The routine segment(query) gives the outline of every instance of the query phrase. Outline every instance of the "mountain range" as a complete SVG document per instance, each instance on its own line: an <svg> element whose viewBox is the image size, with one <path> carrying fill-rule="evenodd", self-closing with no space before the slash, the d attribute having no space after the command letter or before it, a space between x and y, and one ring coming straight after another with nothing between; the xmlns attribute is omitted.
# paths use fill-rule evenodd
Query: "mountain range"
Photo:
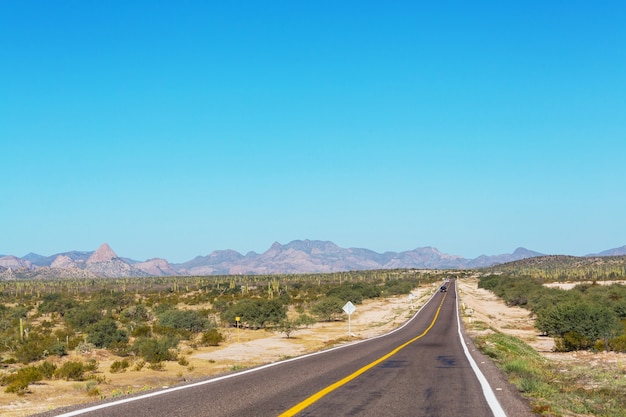
<svg viewBox="0 0 626 417"><path fill-rule="evenodd" d="M419 269L467 269L485 267L545 255L523 248L518 248L513 253L489 256L483 255L473 259L467 259L460 256L445 254L432 247L423 247L408 251L379 253L365 248L342 248L330 241L308 240L296 240L286 244L275 243L264 253L249 252L245 255L233 250L219 250L183 263L176 264L160 258L153 258L142 262L118 256L108 244L104 243L95 251L73 251L47 256L31 253L21 258L12 255L0 256L0 280L36 278L74 278L162 276L189 275L197 276L210 275L297 273L316 273L358 270L412 268ZM625 246L586 256L609 256L626 255Z"/></svg>

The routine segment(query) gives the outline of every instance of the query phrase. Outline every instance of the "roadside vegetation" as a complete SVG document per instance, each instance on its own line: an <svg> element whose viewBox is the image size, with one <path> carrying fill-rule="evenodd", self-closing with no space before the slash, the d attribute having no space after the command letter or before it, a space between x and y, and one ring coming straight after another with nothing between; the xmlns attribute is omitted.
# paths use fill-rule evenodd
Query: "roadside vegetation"
<svg viewBox="0 0 626 417"><path fill-rule="evenodd" d="M597 351L610 350L618 352L626 352L626 286L621 284L599 285L595 283L578 285L571 290L545 287L539 280L528 277L513 277L505 275L492 275L480 278L479 287L489 290L500 297L510 306L517 306L528 309L536 319L535 325L542 334L555 337L557 351L593 350Z"/></svg>
<svg viewBox="0 0 626 417"><path fill-rule="evenodd" d="M491 268L479 280L479 287L492 291L508 305L528 309L539 333L554 338L556 352L583 352L576 355L593 355L602 352L606 355L592 361L547 359L519 339L494 330L476 338L475 342L478 348L493 360L509 379L531 402L535 413L548 416L591 416L624 417L626 408L626 364L607 360L611 352L626 353L626 280L625 257L583 258L549 256L524 260ZM548 282L581 282L572 289L566 290L544 286Z"/></svg>
<svg viewBox="0 0 626 417"><path fill-rule="evenodd" d="M592 366L576 361L556 361L546 359L518 338L495 332L474 339L477 347L494 361L521 393L530 400L533 412L546 416L586 416L623 417L626 409L626 371L613 364L599 361Z"/></svg>
<svg viewBox="0 0 626 417"><path fill-rule="evenodd" d="M288 338L302 328L320 321L344 320L342 308L347 301L359 304L368 299L408 293L419 285L440 280L444 273L427 273L414 270L395 270L391 271L366 271L325 274L131 278L121 279L65 279L38 281L0 281L0 384L6 393L25 395L29 393L29 386L48 380L85 381L84 388L87 395L103 397L99 386L107 381L97 360L76 360L77 355L103 350L118 358L106 369L111 373L138 371L145 368L160 371L168 361L187 367L189 363L181 350L181 345L193 349L203 346L216 346L222 343L224 329L233 327L281 332Z"/></svg>

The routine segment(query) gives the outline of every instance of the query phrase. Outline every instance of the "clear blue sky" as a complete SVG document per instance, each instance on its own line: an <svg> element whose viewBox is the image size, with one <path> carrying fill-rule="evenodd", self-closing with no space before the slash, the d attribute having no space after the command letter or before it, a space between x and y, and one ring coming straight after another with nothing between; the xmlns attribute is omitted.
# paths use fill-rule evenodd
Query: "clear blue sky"
<svg viewBox="0 0 626 417"><path fill-rule="evenodd" d="M0 2L0 148L1 156L0 253L22 256L31 251L44 255L73 250L93 250L106 241L119 255L141 260L159 256L178 263L221 249L263 252L275 241L285 243L297 239L331 240L341 246L400 251L426 246L466 257L510 252L520 245L544 253L581 255L626 245L626 1L425 2L317 1L5 1Z"/></svg>

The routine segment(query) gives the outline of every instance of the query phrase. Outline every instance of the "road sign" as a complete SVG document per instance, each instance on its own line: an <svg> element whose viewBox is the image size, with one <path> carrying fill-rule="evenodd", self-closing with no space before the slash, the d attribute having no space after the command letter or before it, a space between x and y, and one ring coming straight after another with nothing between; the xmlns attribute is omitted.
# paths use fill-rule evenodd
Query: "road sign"
<svg viewBox="0 0 626 417"><path fill-rule="evenodd" d="M343 307L343 311L350 315L356 310L356 308L352 302L348 301Z"/></svg>
<svg viewBox="0 0 626 417"><path fill-rule="evenodd" d="M348 301L343 307L343 311L347 313L348 315L348 334L350 338L352 335L350 327L350 317L352 313L356 310L356 308L352 302Z"/></svg>

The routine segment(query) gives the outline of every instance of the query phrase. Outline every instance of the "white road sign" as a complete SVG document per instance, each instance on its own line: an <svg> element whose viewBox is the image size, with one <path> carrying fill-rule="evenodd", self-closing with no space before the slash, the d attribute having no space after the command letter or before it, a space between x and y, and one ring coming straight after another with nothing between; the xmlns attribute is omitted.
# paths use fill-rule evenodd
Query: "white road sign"
<svg viewBox="0 0 626 417"><path fill-rule="evenodd" d="M343 307L343 311L350 315L356 310L356 308L352 302L348 301Z"/></svg>

